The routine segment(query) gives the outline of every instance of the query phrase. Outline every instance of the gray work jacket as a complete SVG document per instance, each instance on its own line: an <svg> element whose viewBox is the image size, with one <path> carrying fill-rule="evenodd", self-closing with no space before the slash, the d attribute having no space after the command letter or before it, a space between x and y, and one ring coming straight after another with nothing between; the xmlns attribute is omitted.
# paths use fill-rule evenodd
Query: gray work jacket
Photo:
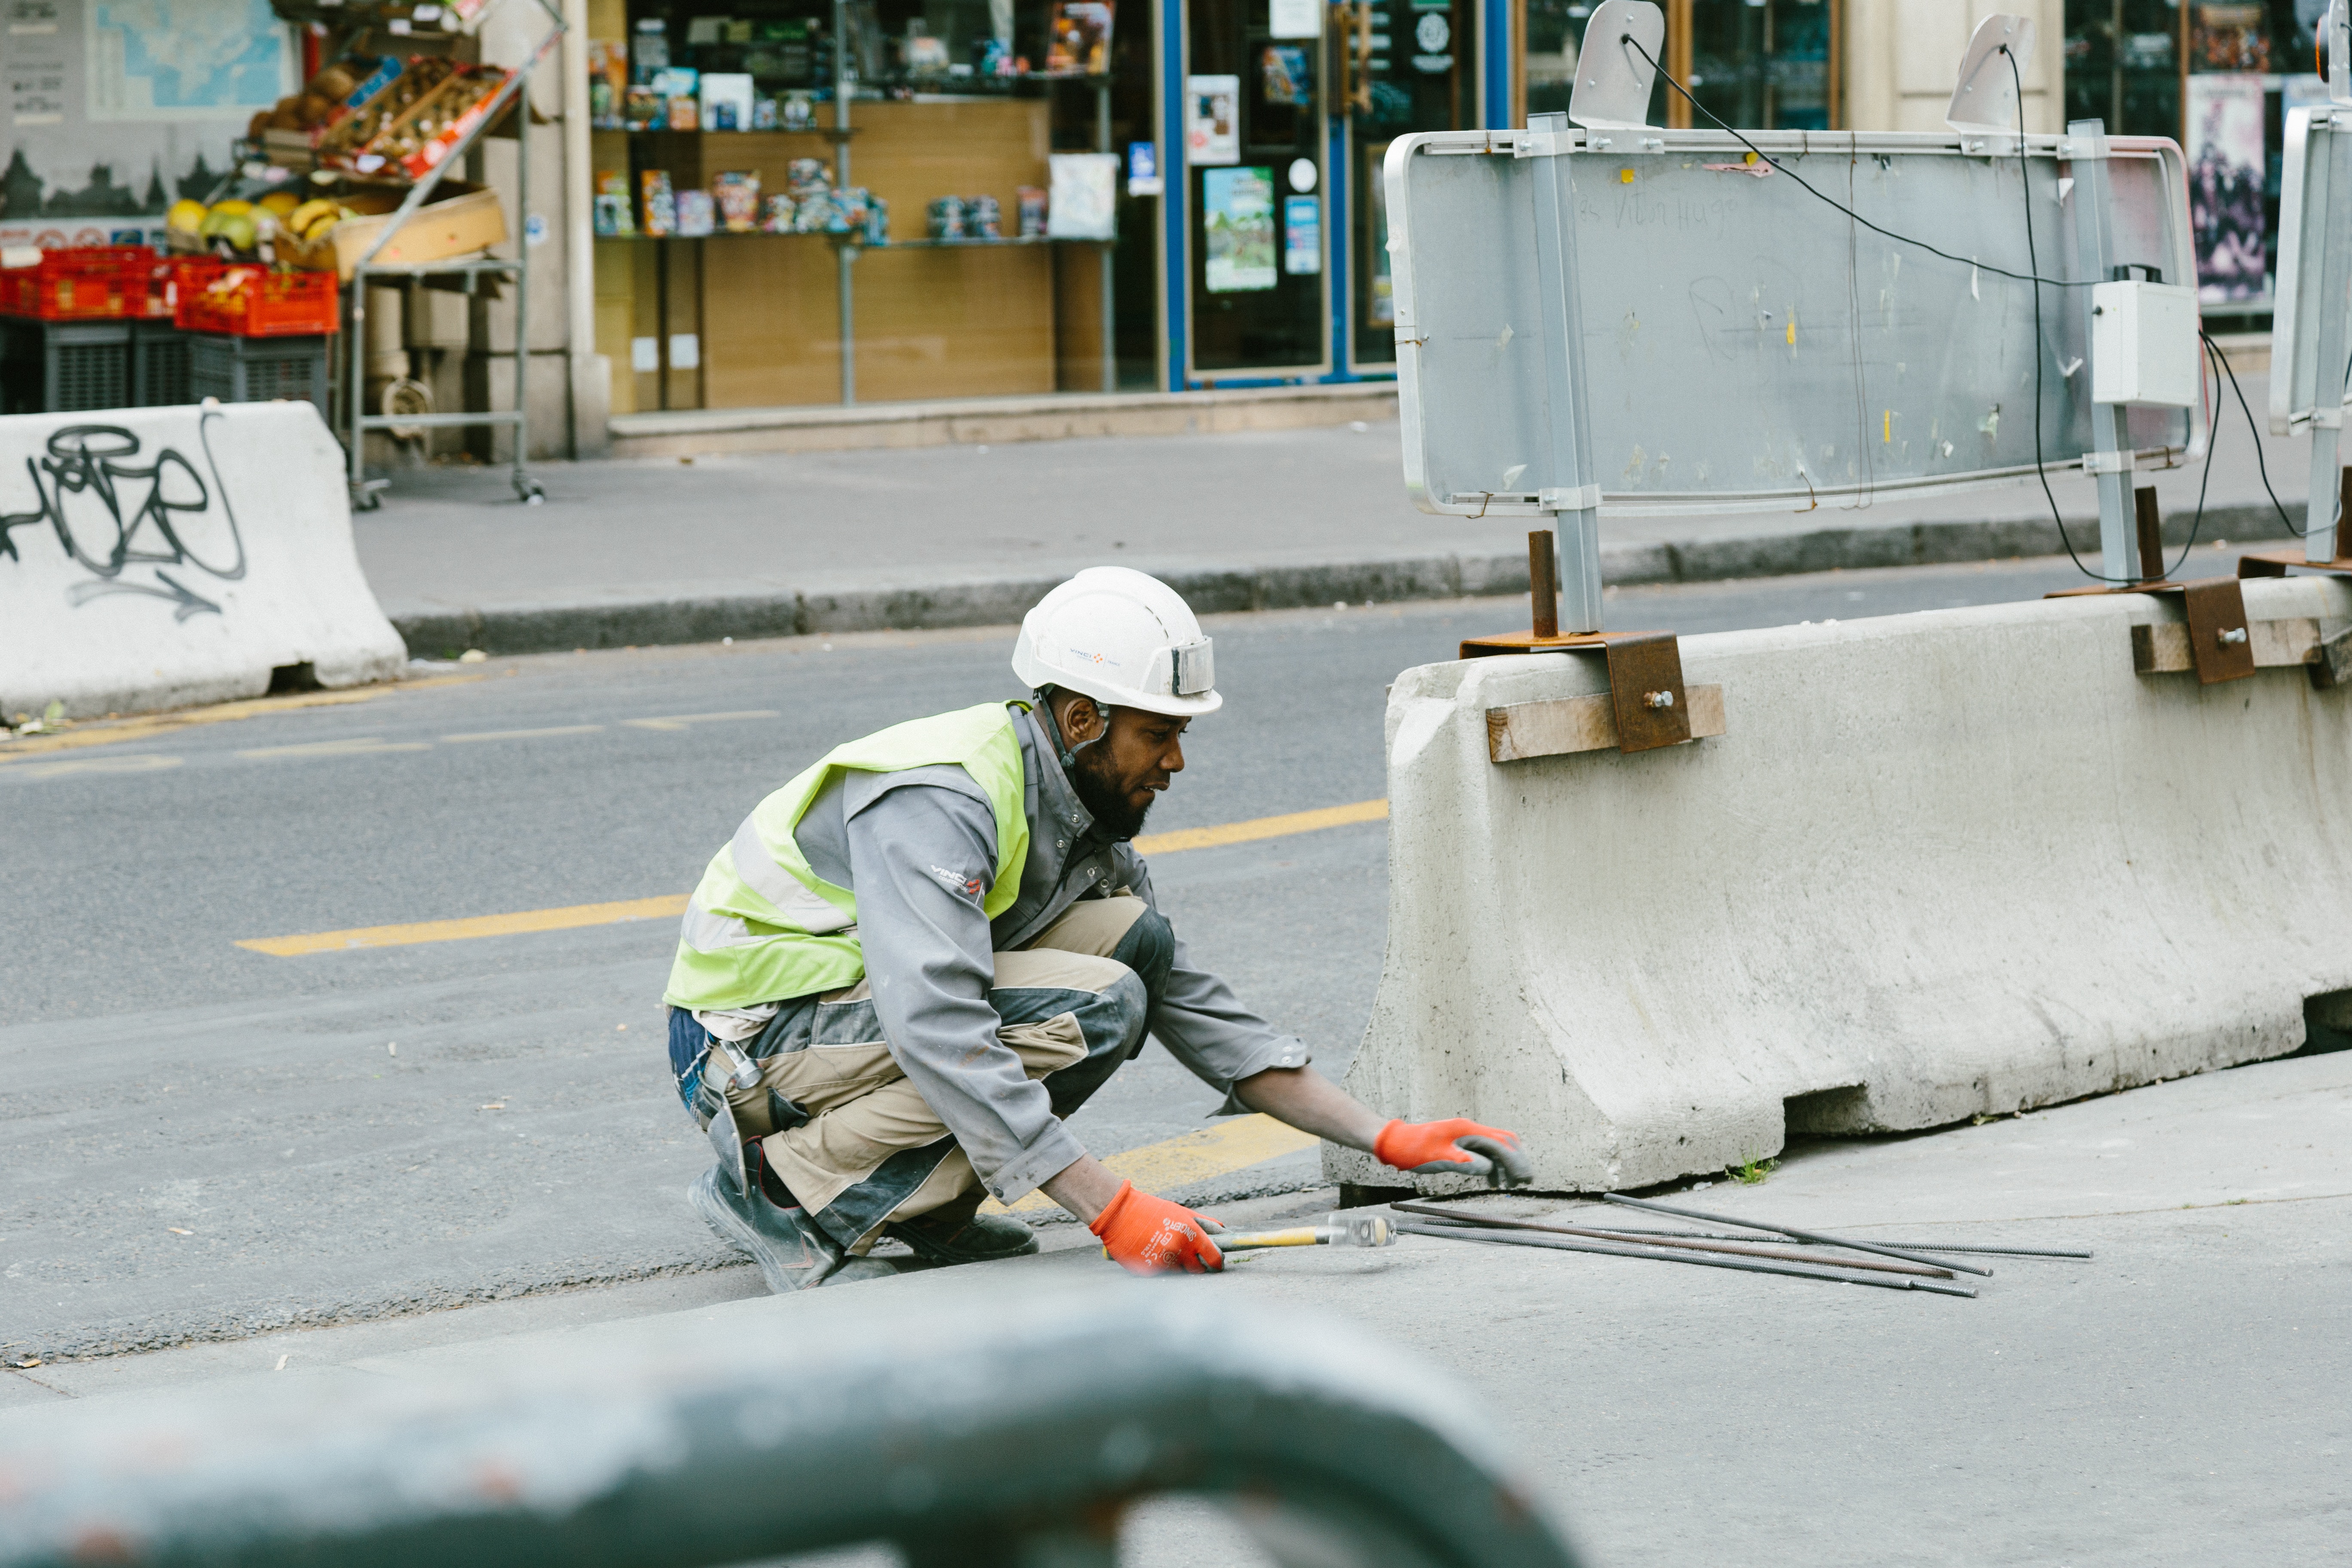
<svg viewBox="0 0 2352 1568"><path fill-rule="evenodd" d="M999 1018L988 1000L995 952L1021 949L1081 899L1126 890L1158 910L1146 863L1129 842L1109 839L1078 799L1035 715L1016 711L1030 839L1016 900L991 923L976 892L994 881L996 838L993 811L982 789L961 769L950 764L885 773L849 773L820 795L796 826L794 838L818 876L856 893L858 935L877 1013L894 1058L962 1147L992 1194L1009 1204L1083 1156L1084 1146L1052 1112L1045 1085L1029 1079L1018 1057L997 1038ZM1192 1073L1227 1095L1226 1112L1245 1110L1230 1096L1233 1083L1270 1068L1305 1066L1309 1051L1244 1005L1222 979L1193 966L1180 934L1168 982L1147 1015L1148 1028Z"/></svg>

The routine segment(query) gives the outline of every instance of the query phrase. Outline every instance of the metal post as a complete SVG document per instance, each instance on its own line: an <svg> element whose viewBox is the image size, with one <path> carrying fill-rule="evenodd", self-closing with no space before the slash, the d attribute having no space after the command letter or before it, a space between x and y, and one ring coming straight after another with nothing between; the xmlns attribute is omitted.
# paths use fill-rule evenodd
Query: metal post
<svg viewBox="0 0 2352 1568"><path fill-rule="evenodd" d="M1099 292L1102 363L1102 391L1112 394L1118 389L1114 281L1115 239L1103 242L1099 248ZM1108 153L1113 151L1111 123L1111 83L1108 73L1097 82L1097 112L1096 144L1097 153ZM1118 175L1114 173L1114 213L1116 209Z"/></svg>
<svg viewBox="0 0 2352 1568"><path fill-rule="evenodd" d="M2316 344L2315 386L2311 424L2310 477L2306 511L2305 559L2314 563L2333 561L2337 553L2340 443L2347 349L2347 315L2352 313L2352 256L2331 253L2323 246L2317 296L2321 301ZM2327 176L2308 190L2305 204L2305 232L2326 235L2334 202L2352 199L2352 111L2336 110L2329 116L2324 143ZM2314 115L2311 132L2321 131L2321 116Z"/></svg>
<svg viewBox="0 0 2352 1568"><path fill-rule="evenodd" d="M533 505L542 499L527 471L529 353L530 350L529 287L530 205L530 79L539 58L535 56L522 68L523 84L518 92L515 107L518 168L517 186L518 212L513 397L518 420L514 427L510 481L519 500Z"/></svg>
<svg viewBox="0 0 2352 1568"><path fill-rule="evenodd" d="M2126 406L2093 403L2089 410L2099 507L2103 577L2115 585L2136 581L2145 576L2137 561L2133 462ZM2094 282L2107 280L2114 262L2110 220L2110 186L2103 119L2069 121L2077 237L2076 278ZM2037 340L2033 353L2046 355L2048 346ZM2076 383L2086 391L2091 383L2086 375Z"/></svg>
<svg viewBox="0 0 2352 1568"><path fill-rule="evenodd" d="M834 0L835 106L835 190L845 193L850 184L850 102L855 79L849 58L849 7L846 0ZM845 405L856 403L853 268L858 249L853 242L836 246L837 289L841 403Z"/></svg>
<svg viewBox="0 0 2352 1568"><path fill-rule="evenodd" d="M1540 488L1539 504L1555 518L1561 595L1559 621L1560 632L1571 635L1599 631L1603 624L1598 528L1599 487L1593 463L1575 246L1572 162L1563 150L1537 173L1534 182L1536 253L1541 298L1550 439L1549 483ZM1565 139L1573 132L1564 112L1530 115L1528 130Z"/></svg>

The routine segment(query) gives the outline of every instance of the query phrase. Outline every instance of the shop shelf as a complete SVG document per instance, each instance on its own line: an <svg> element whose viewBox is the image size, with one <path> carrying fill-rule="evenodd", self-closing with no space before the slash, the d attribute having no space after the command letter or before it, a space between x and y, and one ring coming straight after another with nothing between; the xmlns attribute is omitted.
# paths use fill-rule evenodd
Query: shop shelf
<svg viewBox="0 0 2352 1568"><path fill-rule="evenodd" d="M189 356L188 388L190 402L213 397L226 403L296 400L311 401L323 416L327 413L329 339L323 335L258 338L243 334L192 332L185 335Z"/></svg>
<svg viewBox="0 0 2352 1568"><path fill-rule="evenodd" d="M34 266L0 269L0 313L45 321L103 320L142 313L146 289L146 278L156 258L152 250L143 246L68 247L45 251Z"/></svg>
<svg viewBox="0 0 2352 1568"><path fill-rule="evenodd" d="M55 413L121 408L130 405L130 345L131 323L126 321L56 321L14 319L0 322L5 333L5 353L0 353L0 409L10 414Z"/></svg>
<svg viewBox="0 0 2352 1568"><path fill-rule="evenodd" d="M260 338L316 336L333 333L340 327L336 274L324 271L276 271L258 267L230 266L202 289L181 293L173 318L184 331Z"/></svg>

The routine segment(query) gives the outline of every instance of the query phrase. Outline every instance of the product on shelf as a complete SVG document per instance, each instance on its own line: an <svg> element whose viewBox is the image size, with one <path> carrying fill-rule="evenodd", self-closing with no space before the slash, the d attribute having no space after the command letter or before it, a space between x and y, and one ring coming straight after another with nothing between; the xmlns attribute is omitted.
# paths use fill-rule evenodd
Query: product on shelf
<svg viewBox="0 0 2352 1568"><path fill-rule="evenodd" d="M1114 16L1113 0L1056 0L1049 14L1046 73L1102 75L1108 72Z"/></svg>
<svg viewBox="0 0 2352 1568"><path fill-rule="evenodd" d="M865 243L869 246L886 246L889 244L888 220L888 204L886 198L873 196L868 199L866 219L865 226Z"/></svg>
<svg viewBox="0 0 2352 1568"><path fill-rule="evenodd" d="M753 128L753 97L752 78L749 74L705 72L700 78L698 87L700 122L703 129L710 131L748 131Z"/></svg>
<svg viewBox="0 0 2352 1568"><path fill-rule="evenodd" d="M794 232L794 201L791 195L783 194L771 194L765 196L763 216L760 226L762 232L772 234L789 234Z"/></svg>
<svg viewBox="0 0 2352 1568"><path fill-rule="evenodd" d="M1016 188L1018 206L1018 236L1023 238L1041 237L1045 234L1047 208L1047 192L1040 187L1023 185Z"/></svg>
<svg viewBox="0 0 2352 1568"><path fill-rule="evenodd" d="M714 177L711 195L715 202L720 225L728 233L752 233L759 227L761 176L754 171L721 173Z"/></svg>
<svg viewBox="0 0 2352 1568"><path fill-rule="evenodd" d="M591 124L594 129L618 129L624 124L622 114L629 85L629 65L627 45L622 40L592 39L589 44L588 75Z"/></svg>
<svg viewBox="0 0 2352 1568"><path fill-rule="evenodd" d="M640 173L641 226L646 236L659 237L673 235L677 229L677 211L670 176L666 170L646 170Z"/></svg>
<svg viewBox="0 0 2352 1568"><path fill-rule="evenodd" d="M667 102L648 86L634 85L627 89L623 107L623 126L629 131L659 131L667 128Z"/></svg>
<svg viewBox="0 0 2352 1568"><path fill-rule="evenodd" d="M990 240L1003 239L1000 205L994 195L980 195L963 198L966 215L965 223L968 237Z"/></svg>
<svg viewBox="0 0 2352 1568"><path fill-rule="evenodd" d="M601 171L595 176L596 187L593 207L593 232L599 237L625 237L636 233L626 172Z"/></svg>
<svg viewBox="0 0 2352 1568"><path fill-rule="evenodd" d="M680 237L704 237L713 233L715 208L711 192L690 188L675 192L676 234Z"/></svg>
<svg viewBox="0 0 2352 1568"><path fill-rule="evenodd" d="M779 128L780 112L778 101L772 97L761 96L754 101L752 129L758 131L773 131Z"/></svg>
<svg viewBox="0 0 2352 1568"><path fill-rule="evenodd" d="M950 195L934 198L928 205L928 234L932 240L960 240L967 237L967 214L963 198Z"/></svg>

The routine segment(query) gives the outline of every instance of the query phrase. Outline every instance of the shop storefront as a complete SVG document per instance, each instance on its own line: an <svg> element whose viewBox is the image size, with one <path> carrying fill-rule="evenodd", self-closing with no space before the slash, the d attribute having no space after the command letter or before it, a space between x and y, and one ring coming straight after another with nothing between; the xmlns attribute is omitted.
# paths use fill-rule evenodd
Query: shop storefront
<svg viewBox="0 0 2352 1568"><path fill-rule="evenodd" d="M2189 164L2200 300L2206 317L2232 325L2266 327L2274 272L2284 125L2288 110L2326 101L2315 60L2315 33L2326 11L2326 0L2256 0L2241 4L2184 4L2178 0L2066 0L2066 96L2069 117L2099 116L2121 132L2171 136L2181 142Z"/></svg>
<svg viewBox="0 0 2352 1568"><path fill-rule="evenodd" d="M1485 124L1478 0L1172 0L1156 8L1106 0L808 0L751 13L728 0L598 0L589 9L597 349L612 362L614 414L1309 383L1392 374L1394 354L1379 161L1396 134Z"/></svg>

